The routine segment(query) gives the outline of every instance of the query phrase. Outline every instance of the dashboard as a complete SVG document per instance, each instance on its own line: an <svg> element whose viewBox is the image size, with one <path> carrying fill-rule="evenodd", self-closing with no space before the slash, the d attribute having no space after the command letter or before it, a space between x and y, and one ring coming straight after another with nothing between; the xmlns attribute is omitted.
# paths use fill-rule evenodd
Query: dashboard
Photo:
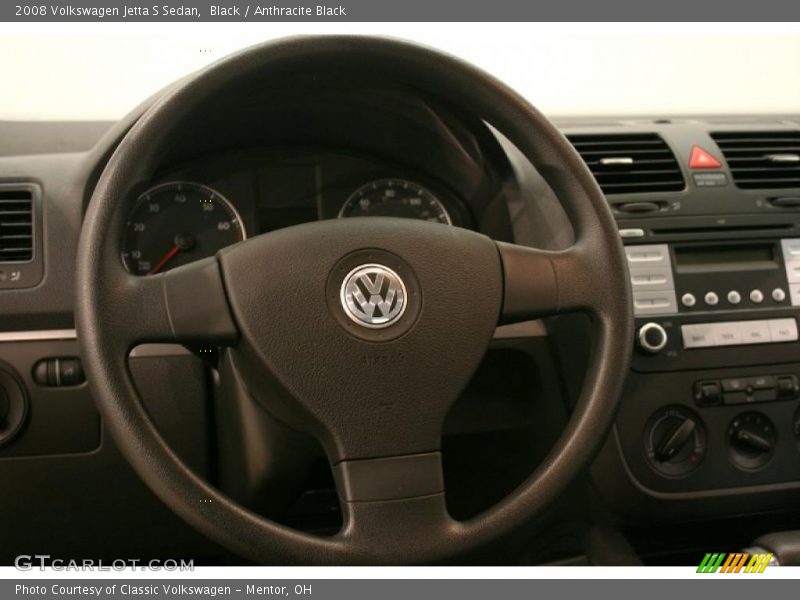
<svg viewBox="0 0 800 600"><path fill-rule="evenodd" d="M791 511L800 503L800 354L797 319L800 308L800 117L790 115L771 117L594 118L556 120L604 189L626 250L635 304L637 347L614 429L590 470L591 492L614 523L629 527ZM325 112L308 104L281 124L269 109L276 104L250 102L176 148L126 199L130 216L119 236L120 261L133 273L145 276L195 261L247 238L315 220L388 215L437 221L442 227L465 227L496 238L555 250L570 245L570 227L550 188L509 142L482 124L428 101L383 102L383 93L377 110L346 110L350 97L329 96ZM10 548L19 548L31 533L13 521L44 519L50 487L60 488L58 500L80 523L94 523L83 538L90 549L114 526L143 532L137 542L145 548L147 534L177 552L217 552L168 514L131 473L105 433L79 368L73 317L75 251L86 204L105 159L131 122L112 124L0 124L0 232L13 228L18 238L0 240L16 261L0 261L0 410L0 484L19 493L0 502ZM579 342L587 324L567 315L515 329L499 328L487 358L448 420L445 450L468 460L451 460L452 514L467 518L510 491L547 453L536 444L555 441L580 386L590 344ZM208 414L239 410L214 401L218 382L207 376L208 357L179 348L138 348L131 361L148 408L168 438L197 471L215 479L211 457L219 446L243 476L216 482L248 505L269 514L283 513L286 522L324 529L333 503L316 449L278 427L266 450L276 464L235 455L238 441L221 439ZM473 435L494 436L496 454L470 455ZM459 487L459 468L486 474L478 488ZM343 129L331 133L318 125L333 110ZM86 491L104 500L101 512L80 500ZM280 141L290 131L300 142L291 146ZM2 213L11 204L29 218ZM277 481L287 495L267 494ZM238 413L223 417L244 422L251 416ZM378 122L389 135L375 136ZM296 492L313 481L312 492ZM13 145L24 136L24 150Z"/></svg>

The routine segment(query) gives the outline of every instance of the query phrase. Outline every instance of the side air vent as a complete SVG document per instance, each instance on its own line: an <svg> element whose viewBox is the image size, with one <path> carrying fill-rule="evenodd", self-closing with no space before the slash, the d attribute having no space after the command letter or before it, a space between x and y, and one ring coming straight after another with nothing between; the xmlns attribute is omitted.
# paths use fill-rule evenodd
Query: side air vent
<svg viewBox="0 0 800 600"><path fill-rule="evenodd" d="M711 137L715 140L724 155L729 166L734 180L740 188L749 189L800 188L800 130L798 131L756 132L728 132L712 133Z"/></svg>
<svg viewBox="0 0 800 600"><path fill-rule="evenodd" d="M30 190L5 188L0 190L0 263L6 263L27 262L33 260L34 243L33 236L34 226L33 194Z"/></svg>
<svg viewBox="0 0 800 600"><path fill-rule="evenodd" d="M683 190L685 186L683 175L673 153L661 137L656 134L617 134L585 135L568 135L569 140L579 153L595 177L604 194L647 193L677 191Z"/></svg>

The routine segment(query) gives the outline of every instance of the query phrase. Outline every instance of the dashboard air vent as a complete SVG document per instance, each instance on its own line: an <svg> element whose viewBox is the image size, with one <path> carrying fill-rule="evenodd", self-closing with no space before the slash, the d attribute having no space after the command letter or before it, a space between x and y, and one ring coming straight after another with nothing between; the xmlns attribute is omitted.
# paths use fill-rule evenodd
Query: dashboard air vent
<svg viewBox="0 0 800 600"><path fill-rule="evenodd" d="M6 188L0 190L0 263L26 262L33 260L33 198L31 190L10 190Z"/></svg>
<svg viewBox="0 0 800 600"><path fill-rule="evenodd" d="M734 180L740 188L749 189L800 188L800 131L762 131L760 132L728 132L712 133L711 135L724 155L729 166Z"/></svg>
<svg viewBox="0 0 800 600"><path fill-rule="evenodd" d="M673 153L661 137L656 134L600 134L567 136L595 177L604 194L644 193L678 191L683 190L685 186L683 175Z"/></svg>

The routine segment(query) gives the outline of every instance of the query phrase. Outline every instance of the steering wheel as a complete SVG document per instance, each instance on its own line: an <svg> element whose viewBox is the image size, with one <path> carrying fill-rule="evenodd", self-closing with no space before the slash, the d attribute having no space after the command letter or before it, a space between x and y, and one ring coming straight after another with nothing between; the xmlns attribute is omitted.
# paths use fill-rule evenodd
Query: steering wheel
<svg viewBox="0 0 800 600"><path fill-rule="evenodd" d="M451 560L505 537L541 512L585 466L604 439L611 424L632 351L633 323L631 296L622 246L607 202L581 159L551 123L512 90L478 69L436 51L397 41L338 36L289 39L258 46L217 63L166 91L128 131L105 166L86 213L79 245L76 316L82 356L92 391L105 424L125 457L152 490L183 519L223 546L253 561L326 564L429 563ZM498 242L473 231L408 219L376 218L327 220L277 230L227 248L213 257L146 278L128 274L121 264L119 238L127 213L126 199L151 176L177 125L210 99L249 80L263 83L288 72L345 68L392 78L467 109L498 129L534 164L559 198L575 230L575 243L564 251L548 251ZM165 442L143 408L128 367L129 350L143 342L201 343L227 347L251 394L277 383L285 393L269 407L280 419L317 437L331 460L345 523L338 534L325 538L293 530L251 512L193 473ZM563 433L544 461L515 491L491 509L467 521L455 521L446 510L440 449L443 419L483 357L497 325L573 311L590 315L593 343L582 392Z"/></svg>

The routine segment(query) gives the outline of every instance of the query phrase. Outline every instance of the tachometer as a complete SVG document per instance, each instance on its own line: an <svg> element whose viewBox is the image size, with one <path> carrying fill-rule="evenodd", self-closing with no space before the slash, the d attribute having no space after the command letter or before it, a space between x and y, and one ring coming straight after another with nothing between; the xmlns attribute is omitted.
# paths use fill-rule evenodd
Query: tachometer
<svg viewBox="0 0 800 600"><path fill-rule="evenodd" d="M401 179L381 179L369 183L359 188L346 200L339 213L339 217L376 216L385 216L418 219L452 225L452 220L444 205L431 191L416 183Z"/></svg>
<svg viewBox="0 0 800 600"><path fill-rule="evenodd" d="M151 275L213 255L219 250L246 238L244 226L238 213L231 203L218 192L206 186L190 182L174 182L158 185L148 190L139 197L127 221L122 248L122 260L129 272L139 275Z"/></svg>

